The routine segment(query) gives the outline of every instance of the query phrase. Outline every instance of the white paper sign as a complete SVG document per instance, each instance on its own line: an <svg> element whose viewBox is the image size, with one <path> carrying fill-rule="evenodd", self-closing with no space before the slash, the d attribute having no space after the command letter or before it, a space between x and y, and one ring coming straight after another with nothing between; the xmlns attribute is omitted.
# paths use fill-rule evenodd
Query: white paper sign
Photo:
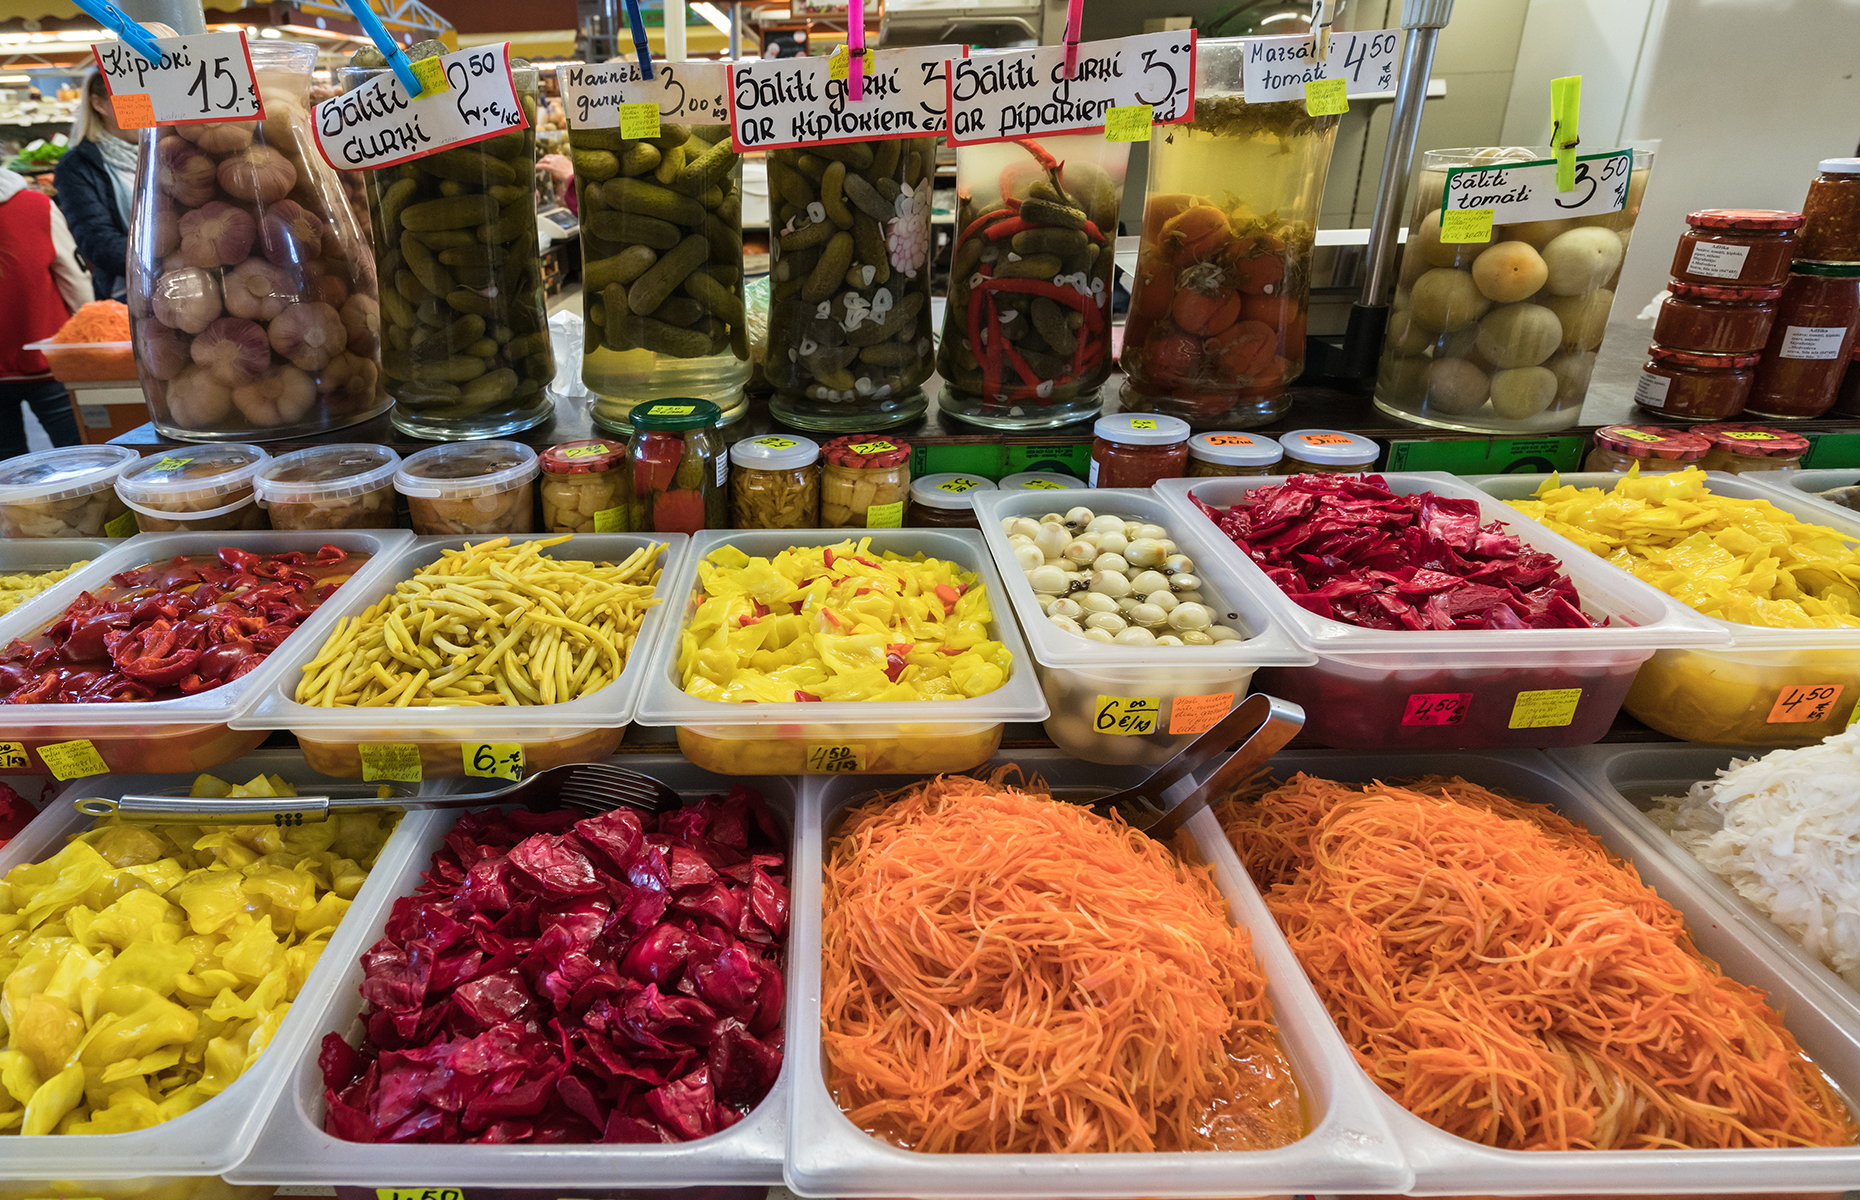
<svg viewBox="0 0 1860 1200"><path fill-rule="evenodd" d="M1442 211L1494 209L1494 225L1609 214L1624 208L1632 169L1632 150L1625 149L1577 157L1576 187L1568 193L1557 192L1554 160L1548 159L1502 164L1490 167L1448 167Z"/></svg>
<svg viewBox="0 0 1860 1200"><path fill-rule="evenodd" d="M557 69L560 88L570 129L617 129L621 104L656 102L662 121L718 125L728 121L729 65L723 62L654 63L654 79L645 81L636 60L616 60L603 64L568 64Z"/></svg>
<svg viewBox="0 0 1860 1200"><path fill-rule="evenodd" d="M1785 358L1811 360L1831 360L1841 357L1848 331L1846 327L1811 327L1789 326L1786 330L1778 352L1779 356Z"/></svg>
<svg viewBox="0 0 1860 1200"><path fill-rule="evenodd" d="M410 99L393 71L385 69L360 88L316 104L312 126L320 153L333 167L342 170L376 169L402 163L452 147L484 140L529 125L516 93L508 57L508 43L484 45L439 57L447 90Z"/></svg>
<svg viewBox="0 0 1860 1200"><path fill-rule="evenodd" d="M1243 75L1244 99L1249 103L1304 100L1306 83L1339 77L1345 80L1346 95L1353 96L1394 90L1401 30L1376 30L1351 33L1331 33L1326 60L1318 62L1307 34L1244 39Z"/></svg>
<svg viewBox="0 0 1860 1200"><path fill-rule="evenodd" d="M772 60L733 64L730 69L730 117L734 147L739 151L941 134L947 127L947 63L963 56L962 46L944 45L876 51L873 68L863 76L863 101L851 102L848 81L829 79L829 61L823 57Z"/></svg>
<svg viewBox="0 0 1860 1200"><path fill-rule="evenodd" d="M950 142L961 146L1038 135L1103 130L1109 108L1150 105L1153 125L1192 120L1195 75L1194 30L1179 30L1080 44L1073 79L1065 79L1064 46L1055 45L998 53L979 53L949 64Z"/></svg>
<svg viewBox="0 0 1860 1200"><path fill-rule="evenodd" d="M1638 377L1635 394L1633 398L1635 403L1650 409L1664 409L1671 381L1669 377L1650 374L1643 371Z"/></svg>
<svg viewBox="0 0 1860 1200"><path fill-rule="evenodd" d="M244 32L224 32L155 39L163 53L160 61L152 63L123 42L93 45L93 53L123 128L144 128L157 125L259 120L264 116Z"/></svg>

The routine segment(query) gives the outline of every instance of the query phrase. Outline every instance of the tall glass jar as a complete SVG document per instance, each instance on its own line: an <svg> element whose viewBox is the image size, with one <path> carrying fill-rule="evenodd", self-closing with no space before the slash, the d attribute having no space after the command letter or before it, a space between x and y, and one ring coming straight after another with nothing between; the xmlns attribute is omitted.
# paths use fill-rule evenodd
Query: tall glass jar
<svg viewBox="0 0 1860 1200"><path fill-rule="evenodd" d="M771 291L765 371L776 390L769 410L779 420L796 428L837 432L883 430L915 419L928 408L921 386L933 369L931 309L930 222L937 139L933 136L773 150L768 156L771 221Z"/></svg>
<svg viewBox="0 0 1860 1200"><path fill-rule="evenodd" d="M1624 209L1610 214L1498 225L1487 243L1457 244L1440 241L1441 210L1447 169L1551 158L1548 148L1488 148L1429 151L1424 159L1374 395L1377 409L1417 425L1472 432L1541 432L1576 426L1605 329L1619 273L1653 163L1650 152L1635 150Z"/></svg>
<svg viewBox="0 0 1860 1200"><path fill-rule="evenodd" d="M267 116L261 121L158 126L142 131L127 258L128 301L139 376L156 428L171 439L264 441L315 434L366 420L389 406L377 366L378 315L375 258L334 171L316 150L310 126L308 90L317 48L304 43L254 40L249 51Z"/></svg>
<svg viewBox="0 0 1860 1200"><path fill-rule="evenodd" d="M511 58L511 72L528 127L367 173L375 250L381 278L381 364L394 400L393 425L411 436L439 441L498 437L532 428L552 418L554 405L545 391L555 372L541 273L534 188L538 71L521 58ZM353 91L387 69L381 66L353 65L337 72L344 91ZM357 61L380 61L370 47L357 53Z"/></svg>
<svg viewBox="0 0 1860 1200"><path fill-rule="evenodd" d="M628 452L632 467L631 530L646 533L693 533L706 528L729 528L727 490L729 460L720 435L721 410L711 402L693 397L675 397L638 403L629 415L632 431Z"/></svg>
<svg viewBox="0 0 1860 1200"><path fill-rule="evenodd" d="M957 235L938 362L946 386L939 398L939 412L982 426L1012 430L1050 428L1093 418L1101 408L1100 387L1109 373L1115 237L1130 145L1093 134L1021 139L960 147L957 162Z"/></svg>
<svg viewBox="0 0 1860 1200"><path fill-rule="evenodd" d="M1271 423L1287 413L1286 386L1303 370L1310 264L1318 216L1339 116L1310 117L1302 100L1248 105L1242 98L1243 39L1212 39L1198 42L1195 122L1162 128L1152 137L1142 234L1121 359L1126 378L1121 403L1126 410L1157 411L1179 416L1198 428L1237 429Z"/></svg>
<svg viewBox="0 0 1860 1200"><path fill-rule="evenodd" d="M729 125L664 124L656 139L627 139L616 129L571 129L582 232L585 329L582 381L593 392L592 423L610 432L629 433L631 409L643 400L699 396L717 405L727 425L747 413L744 388L751 371L744 299L741 158L732 150Z"/></svg>
<svg viewBox="0 0 1860 1200"><path fill-rule="evenodd" d="M1846 263L1798 261L1792 265L1746 406L1748 412L1768 417L1805 419L1820 416L1833 406L1860 328L1860 262Z"/></svg>
<svg viewBox="0 0 1860 1200"><path fill-rule="evenodd" d="M1812 181L1803 208L1805 219L1797 251L1801 258L1810 260L1851 262L1860 260L1860 158L1832 158L1819 162L1817 177Z"/></svg>

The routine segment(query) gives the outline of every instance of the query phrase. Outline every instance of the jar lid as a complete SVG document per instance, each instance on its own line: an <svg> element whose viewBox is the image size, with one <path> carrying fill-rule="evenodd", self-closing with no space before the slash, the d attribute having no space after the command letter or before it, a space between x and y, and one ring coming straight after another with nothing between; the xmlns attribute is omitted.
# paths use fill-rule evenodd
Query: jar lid
<svg viewBox="0 0 1860 1200"><path fill-rule="evenodd" d="M1728 302L1754 303L1772 301L1780 297L1782 290L1781 286L1744 286L1690 283L1678 281L1668 283L1668 291L1676 298Z"/></svg>
<svg viewBox="0 0 1860 1200"><path fill-rule="evenodd" d="M1689 430L1673 429L1650 425L1616 425L1598 429L1594 435L1597 443L1628 457L1690 462L1703 458L1710 448L1710 443L1703 437Z"/></svg>
<svg viewBox="0 0 1860 1200"><path fill-rule="evenodd" d="M981 476L964 473L939 473L913 479L911 486L911 501L915 503L939 509L972 509L975 491L996 490L996 484Z"/></svg>
<svg viewBox="0 0 1860 1200"><path fill-rule="evenodd" d="M1380 453L1380 447L1373 440L1347 432L1318 429L1303 429L1280 435L1278 440L1286 456L1315 465L1366 466L1373 463Z"/></svg>
<svg viewBox="0 0 1860 1200"><path fill-rule="evenodd" d="M730 447L730 459L738 467L753 470L792 470L812 465L820 455L820 446L811 439L797 435L770 434L752 438L741 439Z"/></svg>
<svg viewBox="0 0 1860 1200"><path fill-rule="evenodd" d="M850 434L831 440L821 448L822 457L828 463L840 468L853 470L894 468L903 465L908 461L911 449L908 443L898 439L875 434Z"/></svg>
<svg viewBox="0 0 1860 1200"><path fill-rule="evenodd" d="M1818 172L1832 174L1853 174L1860 173L1860 158L1832 158L1821 160L1818 165Z"/></svg>
<svg viewBox="0 0 1860 1200"><path fill-rule="evenodd" d="M44 503L86 495L111 488L124 469L139 458L139 454L128 446L106 445L60 447L16 457L0 462L0 504Z"/></svg>
<svg viewBox="0 0 1860 1200"><path fill-rule="evenodd" d="M1028 490L1068 490L1085 488L1084 482L1072 476L1054 472L1021 472L1004 477L996 486L1003 491ZM1860 342L1856 343L1856 353L1860 356Z"/></svg>
<svg viewBox="0 0 1860 1200"><path fill-rule="evenodd" d="M1728 369L1754 366L1762 359L1761 353L1734 354L1716 354L1669 348L1656 343L1649 346L1648 354L1652 361L1708 369Z"/></svg>
<svg viewBox="0 0 1860 1200"><path fill-rule="evenodd" d="M307 448L274 458L261 469L254 482L254 491L261 504L274 500L298 502L343 499L389 487L402 460L399 455L388 447L371 444L334 444Z"/></svg>
<svg viewBox="0 0 1860 1200"><path fill-rule="evenodd" d="M1811 443L1802 435L1756 424L1734 423L1711 423L1697 426L1691 431L1705 438L1718 449L1742 455L1757 457L1798 457L1807 453Z"/></svg>
<svg viewBox="0 0 1860 1200"><path fill-rule="evenodd" d="M1799 228L1806 221L1802 213L1780 210L1750 209L1712 209L1692 212L1687 215L1686 221L1689 226L1700 228L1764 231L1785 231Z"/></svg>
<svg viewBox="0 0 1860 1200"><path fill-rule="evenodd" d="M1860 263L1794 260L1790 268L1792 274L1802 274L1821 277L1839 277L1843 278L1860 277Z"/></svg>
<svg viewBox="0 0 1860 1200"><path fill-rule="evenodd" d="M1189 450L1191 459L1224 465L1244 467L1262 467L1277 464L1284 455L1284 449L1276 439L1265 435L1252 435L1235 432L1214 432L1197 435L1190 439Z"/></svg>
<svg viewBox="0 0 1860 1200"><path fill-rule="evenodd" d="M529 446L510 441L489 440L446 444L423 450L404 460L394 476L394 488L404 495L423 498L467 498L510 491L540 475L539 457Z"/></svg>
<svg viewBox="0 0 1860 1200"><path fill-rule="evenodd" d="M623 443L601 439L587 439L558 444L543 451L538 458L542 471L553 474L597 473L615 469L624 462L627 449Z"/></svg>
<svg viewBox="0 0 1860 1200"><path fill-rule="evenodd" d="M168 505L203 500L246 489L271 455L259 446L234 442L190 446L144 457L124 467L115 484L119 495L127 502L143 502L163 511Z"/></svg>
<svg viewBox="0 0 1860 1200"><path fill-rule="evenodd" d="M1190 427L1186 421L1166 415L1143 413L1119 413L1099 417L1093 426L1094 436L1116 443L1130 445L1171 445L1185 441L1190 436Z"/></svg>
<svg viewBox="0 0 1860 1200"><path fill-rule="evenodd" d="M715 404L705 400L688 397L675 397L638 404L631 410L630 419L634 429L661 432L679 432L719 425L723 411Z"/></svg>

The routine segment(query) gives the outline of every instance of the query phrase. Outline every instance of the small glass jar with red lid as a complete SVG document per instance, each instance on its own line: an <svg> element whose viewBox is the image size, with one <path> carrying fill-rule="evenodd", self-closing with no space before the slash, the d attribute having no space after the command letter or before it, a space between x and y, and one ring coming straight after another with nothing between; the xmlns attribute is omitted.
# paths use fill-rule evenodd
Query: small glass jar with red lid
<svg viewBox="0 0 1860 1200"><path fill-rule="evenodd" d="M1669 284L1670 295L1662 303L1654 323L1653 342L1670 349L1722 354L1760 353L1767 341L1782 288L1676 283Z"/></svg>
<svg viewBox="0 0 1860 1200"><path fill-rule="evenodd" d="M1118 488L1147 488L1162 479L1186 475L1190 426L1185 420L1160 414L1120 413L1099 417L1095 423L1088 480L1089 487Z"/></svg>
<svg viewBox="0 0 1860 1200"><path fill-rule="evenodd" d="M1751 392L1746 410L1765 417L1803 419L1821 416L1833 406L1860 328L1860 262L1841 263L1798 261L1792 266Z"/></svg>
<svg viewBox="0 0 1860 1200"><path fill-rule="evenodd" d="M538 455L543 474L540 489L545 533L630 532L628 445L599 438L556 444Z"/></svg>
<svg viewBox="0 0 1860 1200"><path fill-rule="evenodd" d="M910 492L910 445L900 439L876 434L849 434L833 439L820 447L823 466L820 493L820 528L902 528Z"/></svg>
<svg viewBox="0 0 1860 1200"><path fill-rule="evenodd" d="M1805 222L1801 230L1797 253L1800 259L1839 262L1860 261L1860 158L1822 159L1804 205Z"/></svg>
<svg viewBox="0 0 1860 1200"><path fill-rule="evenodd" d="M1637 466L1642 474L1674 471L1698 464L1709 452L1710 442L1692 430L1645 425L1616 425L1598 429L1594 436L1594 445L1583 465L1584 470L1624 473Z"/></svg>
<svg viewBox="0 0 1860 1200"><path fill-rule="evenodd" d="M1676 419L1716 421L1733 418L1742 412L1752 389L1759 354L1723 355L1673 349L1651 344L1632 399L1639 406Z"/></svg>
<svg viewBox="0 0 1860 1200"><path fill-rule="evenodd" d="M1734 473L1798 469L1810 447L1808 439L1797 433L1753 424L1734 424L1714 423L1694 427L1693 432L1706 439L1711 448L1699 465L1702 469Z"/></svg>
<svg viewBox="0 0 1860 1200"><path fill-rule="evenodd" d="M1671 270L1674 282L1773 286L1783 282L1797 253L1797 237L1804 220L1802 214L1777 210L1747 209L1716 209L1691 212L1686 219L1688 228L1679 240Z"/></svg>

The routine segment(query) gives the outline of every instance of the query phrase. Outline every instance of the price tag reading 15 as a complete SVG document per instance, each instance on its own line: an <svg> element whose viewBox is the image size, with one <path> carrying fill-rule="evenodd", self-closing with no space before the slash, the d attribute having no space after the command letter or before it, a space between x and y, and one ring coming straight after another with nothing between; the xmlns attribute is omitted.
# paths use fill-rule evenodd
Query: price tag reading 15
<svg viewBox="0 0 1860 1200"><path fill-rule="evenodd" d="M122 42L93 46L93 55L110 94L120 127L132 129L161 125L260 120L265 116L243 31L155 39L163 57L153 63Z"/></svg>

